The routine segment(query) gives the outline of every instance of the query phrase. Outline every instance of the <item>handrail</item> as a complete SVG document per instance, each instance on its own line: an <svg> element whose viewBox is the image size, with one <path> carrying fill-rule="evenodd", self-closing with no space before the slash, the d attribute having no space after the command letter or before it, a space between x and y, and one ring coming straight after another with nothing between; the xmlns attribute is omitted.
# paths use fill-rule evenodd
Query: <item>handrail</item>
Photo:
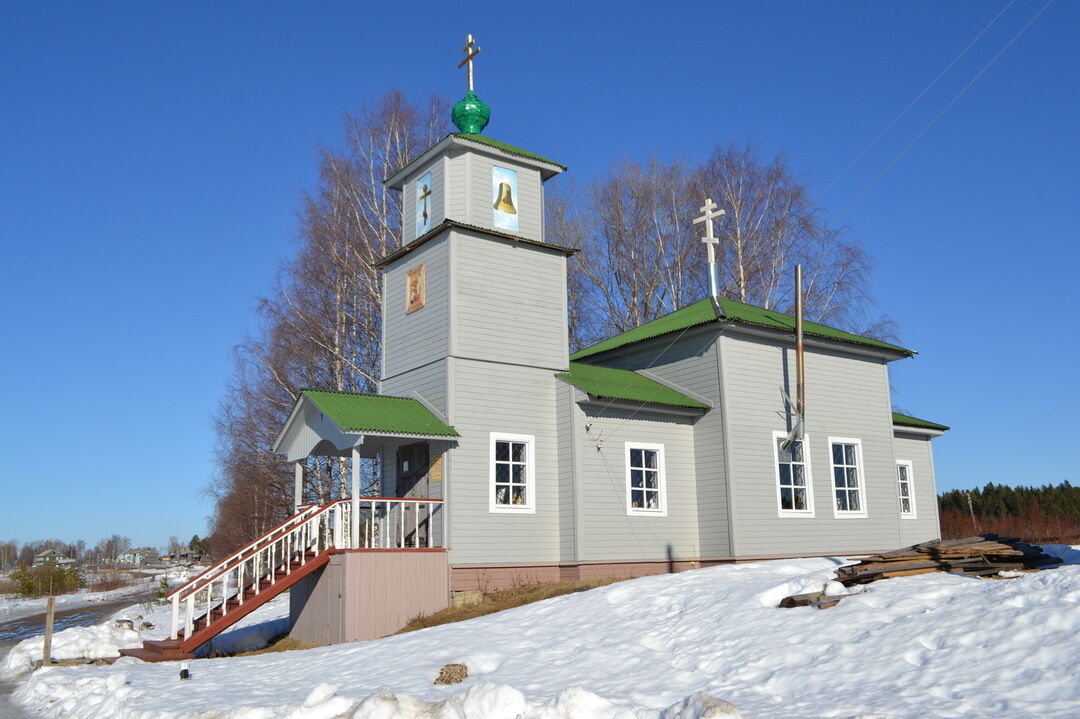
<svg viewBox="0 0 1080 719"><path fill-rule="evenodd" d="M417 497L351 497L335 500L324 505L310 505L170 593L173 610L171 639L177 639L180 632L180 603L186 599L186 619L183 630L185 642L230 613L230 603L237 607L259 595L265 582L270 586L320 554L336 549L368 547L375 548L377 542L388 550L392 541L396 549L422 549L421 542L429 549L443 544L443 539L436 539L434 522L442 513L443 499ZM216 588L221 600L214 596ZM415 505L415 511L405 511ZM426 538L421 539L422 528Z"/></svg>
<svg viewBox="0 0 1080 719"><path fill-rule="evenodd" d="M175 594L180 594L182 599L188 595L182 593L185 588L196 583L211 571L218 570L215 574L207 579L206 583L211 583L240 564L247 561L264 548L266 543L274 541L279 537L272 536L287 528L286 526L295 520L303 520L296 523L301 525L327 511L343 500L336 500L325 505L312 505L303 512L297 514L263 535L243 549L236 552L227 559L212 566L199 575L168 595L165 599L170 599ZM188 594L200 591L202 587L192 588ZM239 556L246 552L251 552L246 556ZM306 512L318 509L310 514Z"/></svg>
<svg viewBox="0 0 1080 719"><path fill-rule="evenodd" d="M170 599L174 595L180 593L189 586L198 582L211 572L218 568L236 561L245 560L250 557L240 557L245 553L249 552L253 553L260 549L258 545L269 540L271 536L284 529L289 525L308 518L312 516L309 512L326 509L335 504L337 500L324 505L309 505L302 511L292 516L272 529L265 532L243 548L234 552L227 558L216 563L168 594L165 599Z"/></svg>

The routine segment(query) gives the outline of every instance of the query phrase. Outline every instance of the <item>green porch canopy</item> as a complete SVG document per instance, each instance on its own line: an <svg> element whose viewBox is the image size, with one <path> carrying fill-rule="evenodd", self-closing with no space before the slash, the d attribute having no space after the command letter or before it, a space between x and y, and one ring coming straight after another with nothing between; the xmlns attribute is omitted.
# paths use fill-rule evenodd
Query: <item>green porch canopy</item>
<svg viewBox="0 0 1080 719"><path fill-rule="evenodd" d="M344 432L369 432L411 436L458 437L458 432L443 422L417 399L379 395L304 389L300 394L312 402Z"/></svg>

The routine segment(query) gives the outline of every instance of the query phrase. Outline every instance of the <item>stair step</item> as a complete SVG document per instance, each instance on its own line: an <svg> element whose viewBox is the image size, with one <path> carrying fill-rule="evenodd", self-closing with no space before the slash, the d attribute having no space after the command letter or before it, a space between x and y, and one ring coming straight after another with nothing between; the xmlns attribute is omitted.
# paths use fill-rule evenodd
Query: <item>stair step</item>
<svg viewBox="0 0 1080 719"><path fill-rule="evenodd" d="M145 640L143 643L143 649L164 655L185 654L181 648L181 639L173 640L167 639L165 640Z"/></svg>
<svg viewBox="0 0 1080 719"><path fill-rule="evenodd" d="M196 658L194 654L186 652L182 652L177 654L163 654L144 648L134 648L130 649L120 649L120 655L137 658L143 661L152 663L183 660Z"/></svg>

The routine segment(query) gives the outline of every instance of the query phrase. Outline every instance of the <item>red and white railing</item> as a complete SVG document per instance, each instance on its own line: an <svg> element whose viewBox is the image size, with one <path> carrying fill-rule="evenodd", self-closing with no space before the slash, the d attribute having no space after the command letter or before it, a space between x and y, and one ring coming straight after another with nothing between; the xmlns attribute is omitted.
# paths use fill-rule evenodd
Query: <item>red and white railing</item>
<svg viewBox="0 0 1080 719"><path fill-rule="evenodd" d="M443 501L435 499L365 497L339 500L322 506L314 505L303 507L292 517L167 595L172 604L171 639L177 639L181 630L181 605L184 609L183 633L187 639L194 633L197 617L205 615L208 627L213 621L213 611L220 608L222 618L229 612L229 602L235 598L239 607L245 603L245 592L258 597L267 581L271 588L282 578L291 574L295 566L304 566L310 558L332 549L429 549L443 546Z"/></svg>

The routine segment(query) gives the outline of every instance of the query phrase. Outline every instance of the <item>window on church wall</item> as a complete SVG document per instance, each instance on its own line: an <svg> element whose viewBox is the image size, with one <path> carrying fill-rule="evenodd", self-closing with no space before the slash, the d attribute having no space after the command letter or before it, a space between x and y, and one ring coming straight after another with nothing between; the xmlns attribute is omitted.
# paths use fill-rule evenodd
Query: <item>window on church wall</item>
<svg viewBox="0 0 1080 719"><path fill-rule="evenodd" d="M773 436L774 465L777 469L775 478L777 490L778 515L782 517L788 516L799 517L814 517L814 512L811 470L808 446L809 438L804 436L802 440L794 440L785 448L783 444L787 436L785 432L775 431Z"/></svg>
<svg viewBox="0 0 1080 719"><path fill-rule="evenodd" d="M533 436L491 433L491 455L490 504L489 508L491 512L522 513L531 513L535 511L534 490L534 473L535 469L534 450L535 444Z"/></svg>
<svg viewBox="0 0 1080 719"><path fill-rule="evenodd" d="M861 441L857 439L837 438L829 438L832 468L834 500L834 517L867 517L865 487L862 476L862 463Z"/></svg>
<svg viewBox="0 0 1080 719"><path fill-rule="evenodd" d="M912 519L916 518L915 500L913 488L912 467L912 462L905 460L897 460L898 497L900 514L902 518L907 518Z"/></svg>
<svg viewBox="0 0 1080 719"><path fill-rule="evenodd" d="M627 442L625 445L627 474L627 515L666 516L666 484L664 462L664 448L662 444L652 444Z"/></svg>

